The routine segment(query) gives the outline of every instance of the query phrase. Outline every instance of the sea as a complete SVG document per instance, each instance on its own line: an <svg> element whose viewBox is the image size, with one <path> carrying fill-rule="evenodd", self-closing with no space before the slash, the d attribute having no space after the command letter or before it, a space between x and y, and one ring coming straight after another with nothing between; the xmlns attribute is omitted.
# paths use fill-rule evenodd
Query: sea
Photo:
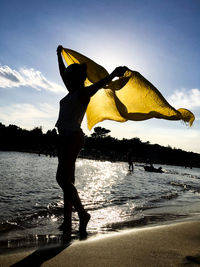
<svg viewBox="0 0 200 267"><path fill-rule="evenodd" d="M75 184L85 208L91 215L91 219L88 225L88 236L103 234L120 231L124 229L157 225L192 218L200 215L200 169L196 168L186 168L178 166L162 165L163 173L145 172L143 163L134 163L134 172L128 171L128 163L122 162L99 161L95 160L78 158L76 164L76 180ZM0 253L5 253L19 248L36 247L50 243L58 243L62 238L62 234L58 228L63 220L63 194L55 179L57 166L57 158L31 153L0 151ZM78 217L76 211L73 214L73 227L72 236L74 239L78 238ZM161 167L155 164L154 167Z"/></svg>

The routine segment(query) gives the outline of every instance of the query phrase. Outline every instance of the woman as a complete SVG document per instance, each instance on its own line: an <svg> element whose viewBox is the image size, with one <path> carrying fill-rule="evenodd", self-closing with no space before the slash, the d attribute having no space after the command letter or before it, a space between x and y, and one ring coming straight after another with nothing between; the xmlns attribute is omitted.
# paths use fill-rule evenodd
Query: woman
<svg viewBox="0 0 200 267"><path fill-rule="evenodd" d="M126 67L118 67L109 75L93 85L86 87L84 86L84 82L87 76L87 64L72 64L66 68L63 62L61 52L63 48L60 44L57 48L58 61L60 74L66 87L69 92L60 102L60 108L58 120L56 124L59 133L58 148L58 166L56 178L59 185L62 189L64 193L64 222L60 227L67 235L71 236L71 224L72 206L74 206L79 215L79 232L81 236L87 236L86 228L90 218L90 214L86 212L79 197L78 193L74 185L75 181L74 173L75 169L75 161L84 143L84 135L81 129L81 124L89 102L91 97L100 89L109 83L113 78L123 76L123 75L127 69Z"/></svg>

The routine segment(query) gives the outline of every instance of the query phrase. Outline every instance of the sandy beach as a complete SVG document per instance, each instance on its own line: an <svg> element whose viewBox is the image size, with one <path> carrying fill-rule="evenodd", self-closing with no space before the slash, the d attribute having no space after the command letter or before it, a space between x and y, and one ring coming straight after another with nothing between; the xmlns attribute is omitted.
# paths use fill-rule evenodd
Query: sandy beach
<svg viewBox="0 0 200 267"><path fill-rule="evenodd" d="M82 267L91 266L95 267L98 266L142 266L140 267L151 266L198 266L200 263L200 221L196 220L188 221L159 226L148 227L122 231L118 233L97 236L89 238L84 241L75 241L69 244L61 245L55 245L51 247L41 248L34 251L24 252L17 252L10 254L0 256L0 266L4 267L13 265L14 266L71 266L78 266Z"/></svg>

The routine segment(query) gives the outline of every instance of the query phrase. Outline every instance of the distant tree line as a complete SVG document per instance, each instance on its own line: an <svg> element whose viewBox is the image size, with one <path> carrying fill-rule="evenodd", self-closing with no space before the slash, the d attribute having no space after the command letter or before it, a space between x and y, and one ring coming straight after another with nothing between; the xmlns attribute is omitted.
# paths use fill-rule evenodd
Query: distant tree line
<svg viewBox="0 0 200 267"><path fill-rule="evenodd" d="M169 146L165 147L157 144L151 144L148 142L142 142L139 138L125 139L119 140L108 135L110 130L100 127L95 127L94 130L90 137L85 136L85 144L80 154L80 157L102 160L119 161L127 161L127 155L131 153L134 161L137 162L149 162L161 164L166 164L190 167L200 167L200 154L191 152L187 152L180 149L173 148ZM32 130L26 130L14 125L5 126L0 122L0 150L7 151L19 151L36 153L41 154L45 154L51 156L56 156L57 133L55 129L47 131L47 133L43 133L41 127L37 127Z"/></svg>

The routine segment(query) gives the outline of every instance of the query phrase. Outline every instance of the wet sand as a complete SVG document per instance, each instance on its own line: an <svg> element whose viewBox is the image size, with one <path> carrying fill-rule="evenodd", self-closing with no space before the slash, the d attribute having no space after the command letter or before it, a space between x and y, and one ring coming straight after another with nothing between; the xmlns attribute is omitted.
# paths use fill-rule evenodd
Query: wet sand
<svg viewBox="0 0 200 267"><path fill-rule="evenodd" d="M13 252L15 253L0 256L0 266L4 267L13 265L14 266L49 266L56 267L54 266L99 267L105 266L122 267L128 266L133 267L157 266L155 267L164 266L196 266L200 265L200 221L198 220L188 221L159 226L148 227L122 231L118 233L98 236L90 238L84 241L76 241L62 245L55 245L51 247L43 248L28 252Z"/></svg>

